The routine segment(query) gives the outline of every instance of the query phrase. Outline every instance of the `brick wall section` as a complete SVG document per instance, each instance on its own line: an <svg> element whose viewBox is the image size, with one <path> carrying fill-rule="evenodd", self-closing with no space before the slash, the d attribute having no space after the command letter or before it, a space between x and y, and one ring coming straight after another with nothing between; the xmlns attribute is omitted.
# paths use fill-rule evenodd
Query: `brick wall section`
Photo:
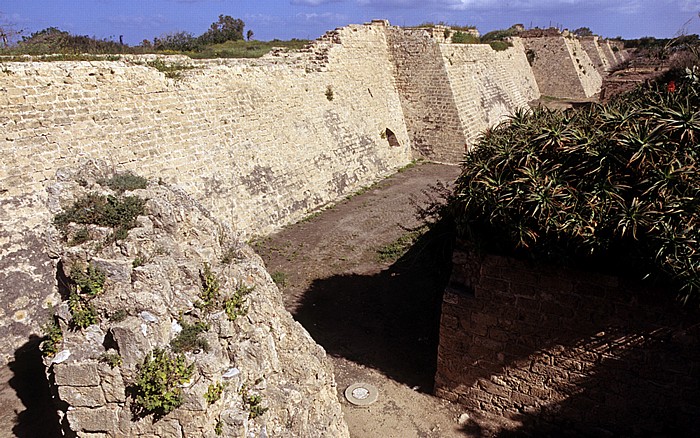
<svg viewBox="0 0 700 438"><path fill-rule="evenodd" d="M387 35L394 68L395 81L399 94L404 116L413 148L421 156L435 161L455 163L460 161L465 151L466 141L451 86L438 44L426 31L390 28Z"/></svg>
<svg viewBox="0 0 700 438"><path fill-rule="evenodd" d="M596 70L593 64L577 38L571 35L560 35L556 36L548 36L528 37L522 38L525 49L534 52L535 57L531 67L542 95L560 98L588 98L599 92L602 84L602 77Z"/></svg>
<svg viewBox="0 0 700 438"><path fill-rule="evenodd" d="M495 51L487 44L440 44L443 61L447 71L467 145L472 147L482 131L503 121L517 109L527 109L530 102L539 98L539 89L527 60L521 40L513 37L513 47L503 51Z"/></svg>
<svg viewBox="0 0 700 438"><path fill-rule="evenodd" d="M453 276L444 296L435 390L437 395L485 412L506 417L522 424L522 431L540 434L565 432L573 436L631 435L652 436L698 436L700 430L700 321L698 314L679 309L675 304L664 300L661 292L653 293L614 277L587 272L546 267L498 256L475 257L458 248L454 254Z"/></svg>

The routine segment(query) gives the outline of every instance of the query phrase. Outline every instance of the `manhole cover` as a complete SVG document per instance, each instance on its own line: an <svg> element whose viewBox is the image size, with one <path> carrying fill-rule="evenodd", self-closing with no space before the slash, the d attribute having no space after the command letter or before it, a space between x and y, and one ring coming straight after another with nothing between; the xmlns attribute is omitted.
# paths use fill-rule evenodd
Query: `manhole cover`
<svg viewBox="0 0 700 438"><path fill-rule="evenodd" d="M347 400L351 403L358 406L369 406L377 400L378 396L378 389L372 385L365 383L357 383L352 385L351 385L346 389L344 394Z"/></svg>

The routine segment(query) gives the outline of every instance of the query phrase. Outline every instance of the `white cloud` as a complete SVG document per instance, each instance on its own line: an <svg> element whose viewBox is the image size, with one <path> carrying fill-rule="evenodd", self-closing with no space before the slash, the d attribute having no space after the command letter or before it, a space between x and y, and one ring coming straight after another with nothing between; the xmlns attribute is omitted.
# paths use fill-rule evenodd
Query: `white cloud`
<svg viewBox="0 0 700 438"><path fill-rule="evenodd" d="M323 23L329 23L346 22L348 19L348 17L342 14L327 12L323 13L300 13L296 14L296 18L308 21Z"/></svg>

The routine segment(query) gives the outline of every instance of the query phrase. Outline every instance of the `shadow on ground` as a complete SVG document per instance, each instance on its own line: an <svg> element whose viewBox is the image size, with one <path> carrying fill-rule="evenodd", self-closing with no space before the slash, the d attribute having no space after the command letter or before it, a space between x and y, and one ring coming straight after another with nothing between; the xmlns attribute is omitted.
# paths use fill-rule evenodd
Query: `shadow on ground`
<svg viewBox="0 0 700 438"><path fill-rule="evenodd" d="M60 429L58 416L54 407L39 347L41 339L34 334L23 346L16 350L13 360L7 365L13 374L9 381L10 387L14 390L25 409L20 412L16 412L16 423L12 430L13 436L24 438L49 438L62 436ZM2 435L10 431L1 431Z"/></svg>
<svg viewBox="0 0 700 438"><path fill-rule="evenodd" d="M315 280L305 293L294 316L329 354L343 357L355 362L378 370L397 381L413 387L418 387L421 392L432 393L435 370L442 294L450 276L452 244L454 235L452 226L444 222L434 226L426 233L398 260L385 270L373 275L336 275L328 278Z"/></svg>

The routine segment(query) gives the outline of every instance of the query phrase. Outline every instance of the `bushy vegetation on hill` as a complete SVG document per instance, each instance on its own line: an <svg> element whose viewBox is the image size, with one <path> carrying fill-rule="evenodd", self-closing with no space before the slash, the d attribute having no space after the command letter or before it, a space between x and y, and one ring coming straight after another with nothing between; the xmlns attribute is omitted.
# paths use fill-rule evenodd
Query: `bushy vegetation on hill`
<svg viewBox="0 0 700 438"><path fill-rule="evenodd" d="M700 82L695 68L673 73L661 81L617 98L608 104L567 112L537 109L530 113L518 112L507 122L485 132L476 148L466 154L451 206L461 237L473 243L477 248L547 260L591 265L674 282L678 286L680 300L697 302L700 295L700 172Z"/></svg>
<svg viewBox="0 0 700 438"><path fill-rule="evenodd" d="M0 55L47 55L54 54L67 55L55 59L78 59L82 55L129 54L160 53L165 54L184 54L193 58L253 58L262 56L267 53L274 47L282 47L292 50L303 48L309 42L305 40L278 41L274 40L269 42L251 41L254 34L250 29L245 34L248 40L246 42L244 36L245 24L242 20L221 14L217 21L211 24L210 28L199 37L184 31L172 32L156 37L152 40L144 40L139 46L131 46L115 41L82 35L73 35L68 32L52 27L25 36L16 44L0 48ZM16 60L22 60L18 56Z"/></svg>

